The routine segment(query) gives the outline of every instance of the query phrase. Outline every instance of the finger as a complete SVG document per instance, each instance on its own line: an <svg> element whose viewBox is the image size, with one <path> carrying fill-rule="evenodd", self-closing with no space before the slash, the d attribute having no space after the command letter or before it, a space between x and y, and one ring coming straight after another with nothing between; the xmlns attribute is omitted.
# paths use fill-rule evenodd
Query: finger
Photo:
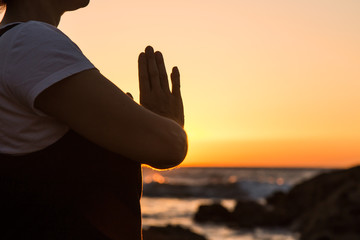
<svg viewBox="0 0 360 240"><path fill-rule="evenodd" d="M171 76L172 86L172 94L176 96L180 96L181 95L180 90L180 75L179 71L177 67L174 67L172 70Z"/></svg>
<svg viewBox="0 0 360 240"><path fill-rule="evenodd" d="M134 99L131 93L129 92L127 92L126 95L127 95L133 100Z"/></svg>
<svg viewBox="0 0 360 240"><path fill-rule="evenodd" d="M149 47L146 47L145 52L147 60L148 72L149 80L151 85L151 89L153 90L155 89L159 90L161 89L160 84L159 73L157 65L153 48L151 46L147 46Z"/></svg>
<svg viewBox="0 0 360 240"><path fill-rule="evenodd" d="M148 74L147 60L144 52L139 55L138 62L138 68L139 82L140 92L149 91L150 91L151 87Z"/></svg>
<svg viewBox="0 0 360 240"><path fill-rule="evenodd" d="M164 61L162 53L157 51L156 53L155 51L155 58L157 65L159 73L160 83L160 85L162 89L165 93L170 93L168 78Z"/></svg>

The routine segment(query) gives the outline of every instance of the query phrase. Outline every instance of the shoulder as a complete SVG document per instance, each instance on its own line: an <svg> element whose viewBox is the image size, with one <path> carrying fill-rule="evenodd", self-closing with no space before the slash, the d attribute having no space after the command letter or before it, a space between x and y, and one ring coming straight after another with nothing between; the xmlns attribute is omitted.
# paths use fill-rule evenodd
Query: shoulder
<svg viewBox="0 0 360 240"><path fill-rule="evenodd" d="M17 34L23 35L34 36L38 36L38 34L45 34L45 36L49 35L53 35L66 36L56 27L51 25L44 22L36 21L27 21L29 22L20 23L20 25L18 29L19 33Z"/></svg>
<svg viewBox="0 0 360 240"><path fill-rule="evenodd" d="M28 45L34 45L51 43L55 43L60 41L71 45L75 45L63 32L56 27L46 23L38 21L29 21L21 24L17 29L15 40L15 42Z"/></svg>
<svg viewBox="0 0 360 240"><path fill-rule="evenodd" d="M52 61L61 60L69 60L76 57L76 60L85 58L85 57L79 47L68 37L60 30L56 27L46 23L38 21L29 21L22 23L15 27L9 39L7 46L8 51L7 64L11 63L18 65L22 62L29 64L39 64L52 58ZM32 61L34 60L40 60L38 61Z"/></svg>
<svg viewBox="0 0 360 240"><path fill-rule="evenodd" d="M32 21L23 22L19 24L22 26L22 30L30 29L35 30L51 30L49 31L57 30L57 28L55 26L48 24L44 22L31 20Z"/></svg>
<svg viewBox="0 0 360 240"><path fill-rule="evenodd" d="M60 30L53 26L42 22L34 21L28 21L30 22L20 23L11 34L12 39L7 43L5 59L0 62L1 73L0 77L13 96L20 100L23 104L32 108L34 100L38 94L50 86L70 76L85 70L94 68L94 66L76 45L64 34Z"/></svg>
<svg viewBox="0 0 360 240"><path fill-rule="evenodd" d="M64 65L70 65L74 62L82 61L86 58L77 45L56 27L46 23L38 21L30 21L22 23L15 27L12 37L7 45L8 53L6 59L6 65L15 66L19 67L23 65L29 67L29 69L38 69L33 67L39 67L50 70L55 70L51 66L55 63L60 67L64 67Z"/></svg>

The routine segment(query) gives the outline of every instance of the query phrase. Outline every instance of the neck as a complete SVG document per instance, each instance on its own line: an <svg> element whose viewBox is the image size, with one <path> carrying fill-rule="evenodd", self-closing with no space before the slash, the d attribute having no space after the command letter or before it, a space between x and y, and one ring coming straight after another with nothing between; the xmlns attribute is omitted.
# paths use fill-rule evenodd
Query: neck
<svg viewBox="0 0 360 240"><path fill-rule="evenodd" d="M6 11L3 20L1 21L1 25L8 24L14 22L26 22L31 20L45 22L52 25L57 27L59 24L61 16L65 12L61 11L61 13L56 6L55 7L53 1L43 0L45 1L15 1L16 3L8 5L6 8Z"/></svg>

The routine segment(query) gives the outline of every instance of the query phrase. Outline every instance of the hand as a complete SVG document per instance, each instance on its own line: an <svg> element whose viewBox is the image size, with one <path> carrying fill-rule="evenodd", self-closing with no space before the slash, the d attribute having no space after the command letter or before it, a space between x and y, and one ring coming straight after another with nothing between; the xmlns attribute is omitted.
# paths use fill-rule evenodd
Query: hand
<svg viewBox="0 0 360 240"><path fill-rule="evenodd" d="M172 91L170 92L169 84L163 57L159 51L155 52L151 46L148 46L139 56L138 62L139 68L140 103L141 105L155 113L173 120L183 127L184 125L184 115L183 106L180 89L180 75L177 67L174 67L170 76L172 84Z"/></svg>

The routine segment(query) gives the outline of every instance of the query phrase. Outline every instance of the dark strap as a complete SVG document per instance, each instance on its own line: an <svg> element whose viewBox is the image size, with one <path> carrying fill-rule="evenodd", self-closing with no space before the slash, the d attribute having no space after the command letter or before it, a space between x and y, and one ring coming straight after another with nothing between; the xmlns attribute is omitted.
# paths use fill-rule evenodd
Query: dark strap
<svg viewBox="0 0 360 240"><path fill-rule="evenodd" d="M1 29L0 30L0 37L6 32L19 24L20 23L15 23L17 24L12 24Z"/></svg>

